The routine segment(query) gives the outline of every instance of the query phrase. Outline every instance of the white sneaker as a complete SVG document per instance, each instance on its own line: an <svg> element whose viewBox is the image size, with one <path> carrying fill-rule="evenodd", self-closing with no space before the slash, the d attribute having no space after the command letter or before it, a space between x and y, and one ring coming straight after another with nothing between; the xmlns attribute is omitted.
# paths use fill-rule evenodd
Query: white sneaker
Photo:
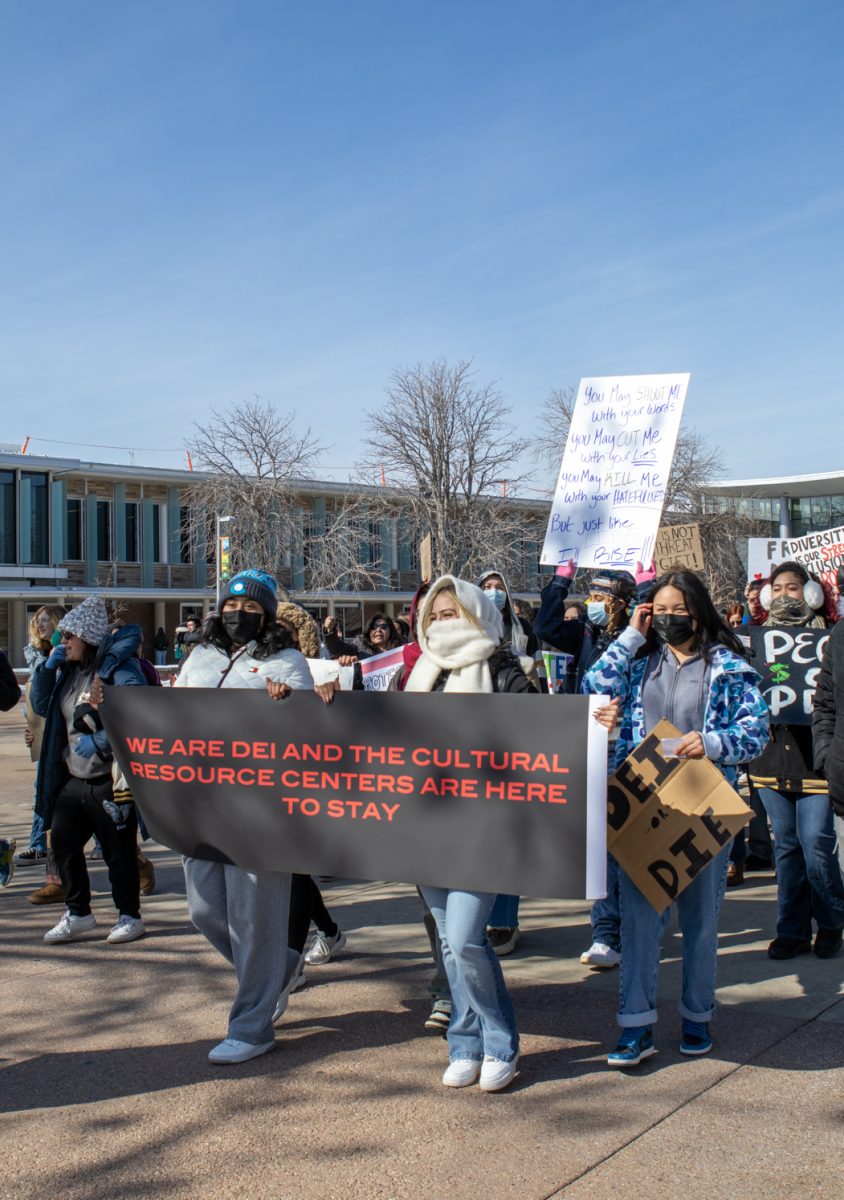
<svg viewBox="0 0 844 1200"><path fill-rule="evenodd" d="M347 940L345 934L338 928L337 934L332 937L322 933L317 933L310 948L303 958L307 965L323 965L329 962L333 955L345 946Z"/></svg>
<svg viewBox="0 0 844 1200"><path fill-rule="evenodd" d="M305 985L307 981L304 972L304 958L300 955L296 966L291 975L279 994L271 1021L275 1025L280 1021L288 1006L289 998L292 993Z"/></svg>
<svg viewBox="0 0 844 1200"><path fill-rule="evenodd" d="M484 1059L481 1069L479 1086L481 1090L491 1092L502 1090L512 1081L516 1074L519 1056L518 1052L512 1061L506 1062L487 1055Z"/></svg>
<svg viewBox="0 0 844 1200"><path fill-rule="evenodd" d="M82 916L74 916L68 909L59 922L45 934L43 940L48 943L58 943L71 941L77 939L83 934L96 926L96 920L93 914Z"/></svg>
<svg viewBox="0 0 844 1200"><path fill-rule="evenodd" d="M475 1083L481 1071L481 1063L476 1060L459 1059L451 1062L442 1077L442 1084L448 1087L464 1087Z"/></svg>
<svg viewBox="0 0 844 1200"><path fill-rule="evenodd" d="M135 918L125 914L121 914L116 925L112 929L106 939L107 942L112 944L130 942L145 935L145 927L142 918Z"/></svg>
<svg viewBox="0 0 844 1200"><path fill-rule="evenodd" d="M604 943L594 942L587 951L579 957L582 964L598 968L611 968L620 964L621 954Z"/></svg>
<svg viewBox="0 0 844 1200"><path fill-rule="evenodd" d="M275 1046L275 1041L259 1044L253 1044L230 1038L226 1038L209 1052L208 1057L209 1061L215 1064L222 1065L234 1064L244 1062L273 1050Z"/></svg>

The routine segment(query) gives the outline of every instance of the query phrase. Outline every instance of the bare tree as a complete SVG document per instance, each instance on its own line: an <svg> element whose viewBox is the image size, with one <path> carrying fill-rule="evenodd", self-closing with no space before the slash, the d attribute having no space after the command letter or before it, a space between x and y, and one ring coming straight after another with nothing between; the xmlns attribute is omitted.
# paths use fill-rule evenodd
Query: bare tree
<svg viewBox="0 0 844 1200"><path fill-rule="evenodd" d="M743 591L745 569L737 547L744 538L769 534L769 526L741 515L734 504L722 512L715 512L705 504L703 486L724 477L726 473L722 448L708 442L698 430L681 423L667 485L662 524L700 524L704 557L704 577L716 605L728 605ZM576 388L570 387L563 389L553 389L546 400L542 412L544 434L541 447L546 459L555 469L559 466L566 443L576 400Z"/></svg>
<svg viewBox="0 0 844 1200"><path fill-rule="evenodd" d="M470 361L460 361L453 365L440 360L395 370L386 391L387 402L366 415L365 426L371 448L361 466L367 480L383 482L379 510L390 515L405 514L416 543L430 533L432 541L432 563L435 576L448 573L469 576L494 565L505 571L518 564L522 541L538 534L527 527L524 510L510 502L507 494L518 486L514 465L529 443L514 431L502 396L492 385L476 382Z"/></svg>
<svg viewBox="0 0 844 1200"><path fill-rule="evenodd" d="M307 590L370 590L380 576L380 564L367 562L368 510L362 496L351 490L338 494L316 512L307 498L308 483L323 448L309 431L298 432L293 414L282 414L271 404L256 397L227 411L212 410L210 419L194 428L192 443L194 463L203 473L188 490L187 535L196 554L202 542L214 543L216 515L235 517L234 525L225 527L231 535L231 571L257 566L270 571L280 583L294 573L294 563L304 570Z"/></svg>

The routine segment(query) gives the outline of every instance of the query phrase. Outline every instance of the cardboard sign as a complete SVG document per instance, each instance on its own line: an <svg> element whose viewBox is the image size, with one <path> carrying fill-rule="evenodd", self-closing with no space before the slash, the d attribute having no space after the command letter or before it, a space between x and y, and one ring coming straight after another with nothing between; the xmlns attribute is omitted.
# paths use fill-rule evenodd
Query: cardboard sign
<svg viewBox="0 0 844 1200"><path fill-rule="evenodd" d="M820 671L824 649L830 636L830 630L777 626L743 627L742 638L752 651L752 665L762 678L761 690L770 710L770 719L773 724L812 725L812 701Z"/></svg>
<svg viewBox="0 0 844 1200"><path fill-rule="evenodd" d="M651 562L690 375L686 374L591 378L581 379L541 556L541 563L558 565L573 558L580 567L635 569L636 562Z"/></svg>
<svg viewBox="0 0 844 1200"><path fill-rule="evenodd" d="M662 720L608 780L608 849L652 906L661 913L715 857L753 814L715 765L705 759L684 760L666 758L661 751L661 739L682 736L669 721Z"/></svg>
<svg viewBox="0 0 844 1200"><path fill-rule="evenodd" d="M681 565L695 571L702 571L704 566L703 550L700 533L700 526L697 524L660 526L656 541L654 557L657 576L675 565Z"/></svg>
<svg viewBox="0 0 844 1200"><path fill-rule="evenodd" d="M298 691L277 704L260 690L111 688L100 710L111 743L152 836L178 853L248 868L424 883L436 886L561 898L593 898L605 893L607 736L590 714L606 702L604 697L563 696L550 704L546 696L339 693L329 707L311 692Z"/></svg>
<svg viewBox="0 0 844 1200"><path fill-rule="evenodd" d="M337 681L342 690L351 690L354 682L354 666L341 666L336 660L328 659L308 659L307 661L313 680L316 685Z"/></svg>
<svg viewBox="0 0 844 1200"><path fill-rule="evenodd" d="M568 689L568 675L574 656L570 654L559 652L544 651L542 655L548 692L552 694L565 694Z"/></svg>
<svg viewBox="0 0 844 1200"><path fill-rule="evenodd" d="M364 691L386 691L394 674L403 664L403 647L399 647L392 650L375 655L361 661L360 666Z"/></svg>

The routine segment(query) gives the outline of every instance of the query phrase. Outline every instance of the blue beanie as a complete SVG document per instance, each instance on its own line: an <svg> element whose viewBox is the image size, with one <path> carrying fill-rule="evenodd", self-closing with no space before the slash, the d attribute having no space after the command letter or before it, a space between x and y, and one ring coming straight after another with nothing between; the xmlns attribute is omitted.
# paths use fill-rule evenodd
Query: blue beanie
<svg viewBox="0 0 844 1200"><path fill-rule="evenodd" d="M263 571L250 569L238 573L227 582L221 591L220 604L221 610L226 599L251 599L261 604L270 619L275 621L277 604L276 593L277 584L275 578Z"/></svg>

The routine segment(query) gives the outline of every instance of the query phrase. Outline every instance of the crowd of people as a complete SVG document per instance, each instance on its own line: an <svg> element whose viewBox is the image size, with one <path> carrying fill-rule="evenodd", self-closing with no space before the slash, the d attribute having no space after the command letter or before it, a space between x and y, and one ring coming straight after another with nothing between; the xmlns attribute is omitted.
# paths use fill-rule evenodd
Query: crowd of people
<svg viewBox="0 0 844 1200"><path fill-rule="evenodd" d="M504 573L493 565L474 583L448 575L419 587L406 620L377 611L357 638L346 639L331 616L320 625L261 569L243 570L223 586L219 610L179 632L178 688L262 689L276 702L298 689L314 689L331 704L338 683L314 681L316 659L355 668L354 687L363 688L359 663L387 651L402 650L391 691L524 695L546 690L538 667L543 647L569 656L565 691L607 697L594 718L611 731L609 775L664 717L680 730L677 758L710 760L747 797L754 813L748 840L742 830L675 900L683 944L680 1052L694 1058L713 1047L719 911L728 885L738 886L751 866L774 866L777 883L777 923L767 954L776 961L810 953L825 959L840 952L844 927L844 885L839 847L844 827L844 621L833 625L815 695L813 725L780 724L769 710L747 645L738 635L743 624L819 628L831 623L829 597L799 562L780 563L766 580L751 580L741 601L718 612L699 574L679 566L658 576L653 567L593 573L584 593L574 595L575 563L559 566L534 612L513 598ZM146 933L139 900L154 887L154 873L140 846L147 834L108 741L100 715L111 687L156 686L159 674L142 656L141 628L110 619L103 598L94 594L69 611L46 605L33 616L27 649L26 742L36 766L34 809L28 847L0 855L0 871L42 864L47 880L30 898L35 903L63 903L63 916L44 935L45 943L68 943L95 927L85 849L91 838L106 864L117 919L106 938L112 945L132 941ZM237 986L225 1036L208 1057L217 1064L243 1062L275 1047L274 1032L308 966L320 966L341 952L346 940L311 876L244 868L190 857L183 862L191 922L232 965ZM501 1091L515 1078L519 1056L517 1017L500 962L517 945L519 897L425 885L418 888L433 960L427 1028L445 1034L449 1051L443 1085ZM654 1053L660 939L670 911L654 909L620 865L608 854L606 896L592 907L591 943L580 962L598 971L620 966L616 1043L606 1058L611 1067L631 1068ZM0 656L0 710L20 702L20 688L4 656ZM160 627L151 647L160 666L170 645Z"/></svg>

